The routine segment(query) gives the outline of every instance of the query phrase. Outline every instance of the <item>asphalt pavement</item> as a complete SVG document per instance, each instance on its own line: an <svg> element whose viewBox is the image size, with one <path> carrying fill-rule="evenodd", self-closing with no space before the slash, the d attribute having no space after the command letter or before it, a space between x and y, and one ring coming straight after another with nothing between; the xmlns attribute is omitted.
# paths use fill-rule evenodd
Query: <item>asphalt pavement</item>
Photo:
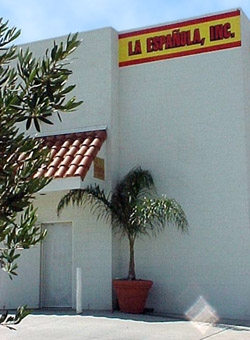
<svg viewBox="0 0 250 340"><path fill-rule="evenodd" d="M153 340L157 339L161 340L203 340L207 339L216 340L250 340L250 322L232 322L227 323L220 321L214 325L207 323L189 321L151 315L136 315L117 312L98 312L84 313L77 315L73 312L36 311L25 318L20 324L16 326L16 330L11 330L2 326L0 328L0 340L86 340Z"/></svg>

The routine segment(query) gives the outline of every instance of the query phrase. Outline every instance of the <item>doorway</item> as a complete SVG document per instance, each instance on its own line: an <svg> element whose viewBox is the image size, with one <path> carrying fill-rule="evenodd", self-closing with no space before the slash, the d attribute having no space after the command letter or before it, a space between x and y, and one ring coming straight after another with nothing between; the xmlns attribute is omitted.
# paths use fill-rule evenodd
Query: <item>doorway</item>
<svg viewBox="0 0 250 340"><path fill-rule="evenodd" d="M42 225L42 229L47 231L47 235L42 243L41 266L41 308L72 308L72 223L47 223Z"/></svg>

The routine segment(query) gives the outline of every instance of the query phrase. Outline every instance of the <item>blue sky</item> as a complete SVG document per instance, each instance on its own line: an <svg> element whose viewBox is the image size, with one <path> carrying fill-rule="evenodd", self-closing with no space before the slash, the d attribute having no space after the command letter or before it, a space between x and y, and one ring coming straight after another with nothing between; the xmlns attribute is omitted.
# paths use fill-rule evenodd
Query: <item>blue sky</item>
<svg viewBox="0 0 250 340"><path fill-rule="evenodd" d="M98 28L110 26L118 31L122 31L137 28L176 21L237 8L242 8L250 20L250 0L151 0L90 0L0 0L0 16L9 21L9 25L19 27L22 31L22 35L17 42L21 43L56 37L70 33L92 30Z"/></svg>

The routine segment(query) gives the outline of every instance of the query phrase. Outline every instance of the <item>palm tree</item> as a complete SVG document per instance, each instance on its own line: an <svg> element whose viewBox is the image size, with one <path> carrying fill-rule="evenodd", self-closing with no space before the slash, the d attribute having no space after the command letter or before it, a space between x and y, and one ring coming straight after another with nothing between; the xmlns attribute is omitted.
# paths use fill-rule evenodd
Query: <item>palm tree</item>
<svg viewBox="0 0 250 340"><path fill-rule="evenodd" d="M110 221L114 231L119 233L123 236L127 236L129 241L130 256L128 278L130 280L136 280L135 269L134 244L137 238L142 235L156 235L165 228L166 223L172 224L182 231L187 231L188 227L188 223L184 212L180 205L173 199L169 199L165 196L158 197L154 184L153 178L150 172L139 167L136 167L129 172L116 186L112 194L106 195L104 191L97 185L93 186L91 185L84 189L77 189L71 190L65 195L61 199L58 205L57 212L60 213L63 208L71 203L78 206L84 206L89 205L92 213L96 215L97 219L102 219L106 221Z"/></svg>

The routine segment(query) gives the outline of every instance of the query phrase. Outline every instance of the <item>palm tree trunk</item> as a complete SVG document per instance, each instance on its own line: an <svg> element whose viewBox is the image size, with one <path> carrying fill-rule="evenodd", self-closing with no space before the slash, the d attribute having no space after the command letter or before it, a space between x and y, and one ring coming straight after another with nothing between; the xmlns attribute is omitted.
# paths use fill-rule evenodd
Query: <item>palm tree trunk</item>
<svg viewBox="0 0 250 340"><path fill-rule="evenodd" d="M130 253L129 268L128 279L130 280L134 280L136 279L135 270L135 265L134 252L134 248L135 238L133 236L129 235L128 234L129 242Z"/></svg>

